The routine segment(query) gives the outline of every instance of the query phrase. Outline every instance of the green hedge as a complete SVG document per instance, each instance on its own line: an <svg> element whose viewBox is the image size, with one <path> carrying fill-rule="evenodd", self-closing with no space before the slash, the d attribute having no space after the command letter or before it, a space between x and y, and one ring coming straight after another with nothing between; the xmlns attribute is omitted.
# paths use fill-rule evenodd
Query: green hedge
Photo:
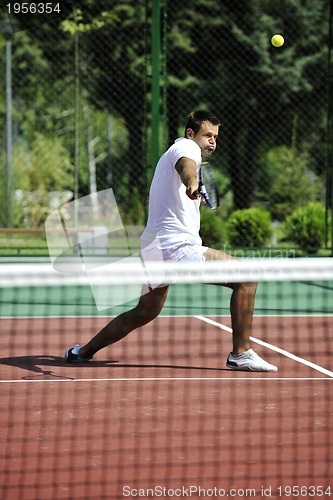
<svg viewBox="0 0 333 500"><path fill-rule="evenodd" d="M284 226L285 237L289 240L295 243L302 249L315 253L317 249L324 245L325 235L325 208L318 202L309 202L306 206L296 209L286 220Z"/></svg>
<svg viewBox="0 0 333 500"><path fill-rule="evenodd" d="M212 247L219 247L223 246L226 242L226 229L225 224L218 214L209 209L202 207L201 210L201 221L200 234L204 245Z"/></svg>
<svg viewBox="0 0 333 500"><path fill-rule="evenodd" d="M270 241L273 232L269 213L262 209L258 208L250 208L248 209L236 210L230 216L227 224L229 240L229 244L232 246L241 247L256 247L263 246Z"/></svg>

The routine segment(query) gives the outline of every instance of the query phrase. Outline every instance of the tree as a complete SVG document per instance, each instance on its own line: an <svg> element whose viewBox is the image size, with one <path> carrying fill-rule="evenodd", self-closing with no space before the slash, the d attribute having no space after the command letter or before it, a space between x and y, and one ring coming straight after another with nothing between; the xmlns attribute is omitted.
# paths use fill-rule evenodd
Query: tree
<svg viewBox="0 0 333 500"><path fill-rule="evenodd" d="M308 158L306 154L300 154L291 148L284 146L274 148L267 153L262 160L264 166L263 171L266 177L264 184L268 187L265 192L261 194L261 200L267 203L271 213L273 220L284 221L294 210L305 205L310 201L318 201L322 192L322 186L318 178L313 172L311 173L308 168Z"/></svg>
<svg viewBox="0 0 333 500"><path fill-rule="evenodd" d="M55 191L67 191L68 187L71 183L72 173L72 166L69 154L62 144L61 139L46 139L41 133L36 133L34 139L29 148L24 144L15 147L13 157L13 164L15 176L14 183L16 189L14 213L16 226L37 227L44 223L45 219L49 213L52 202L51 193ZM59 193L59 199L63 198Z"/></svg>
<svg viewBox="0 0 333 500"><path fill-rule="evenodd" d="M187 11L187 4L177 6L178 23L171 17L176 26L168 28L184 36L184 44L175 44L169 67L170 94L169 109L173 116L175 106L177 115L173 120L178 124L179 106L183 109L186 94L191 93L186 100L189 106L203 105L221 115L223 149L215 153L230 176L236 209L248 207L254 200L258 182L258 159L261 152L279 144L283 144L309 150L320 135L317 130L323 130L323 117L326 95L325 87L326 76L327 28L326 24L328 4L319 0L312 1L284 0L278 3L255 0L212 2L207 1L197 2L191 16ZM285 35L286 43L282 49L275 49L270 43L271 36L278 30ZM172 87L174 71L182 83ZM211 15L207 17L207 8Z"/></svg>
<svg viewBox="0 0 333 500"><path fill-rule="evenodd" d="M145 27L145 12L143 3L139 4L131 0L119 2L114 2L111 10L109 2L103 1L85 11L82 7L79 12L82 17L76 28L80 33L80 59L86 61L84 65L80 67L81 75L80 79L89 96L89 100L96 109L106 110L108 114L122 117L131 139L128 145L128 149L122 160L121 170L114 173L113 186L116 192L122 189L124 175L128 180L128 193L129 197L135 186L142 188L145 184L144 175L138 176L138 165L143 170L143 139L144 63L145 40L143 35ZM69 26L68 22L63 25L65 30ZM72 27L75 20L71 19Z"/></svg>
<svg viewBox="0 0 333 500"><path fill-rule="evenodd" d="M300 154L307 154L309 170L322 174L325 131L327 32L326 22L328 3L321 0L282 0L278 3L271 0L198 0L194 5L175 0L168 0L166 25L169 143L181 134L187 114L195 108L203 107L216 113L222 120L220 139L214 162L229 179L236 208L249 207L266 188L259 183L267 179L260 159L273 148L284 145ZM80 155L80 194L87 194L89 183L86 144L74 149L75 131L79 130L81 139L86 135L81 96L79 103L75 102L75 83L78 76L80 90L87 92L86 100L92 125L92 138L101 137L93 153L102 160L96 170L97 190L109 179L109 158L107 128L111 117L117 139L112 148L112 185L126 208L135 186L142 197L146 180L144 153L149 147L144 140L150 132L150 47L152 1L116 0L111 3L107 0L82 0L78 8L67 0L63 0L61 13L42 23L34 16L20 16L21 28L26 30L24 34L16 33L18 42L13 43L15 114L15 139L31 145L36 130L47 137L60 136L73 161ZM275 31L285 35L285 45L280 50L270 46L270 38ZM75 44L79 44L78 73L75 64ZM73 118L79 108L79 127ZM0 90L0 107L3 111L3 91ZM0 121L4 123L3 112Z"/></svg>

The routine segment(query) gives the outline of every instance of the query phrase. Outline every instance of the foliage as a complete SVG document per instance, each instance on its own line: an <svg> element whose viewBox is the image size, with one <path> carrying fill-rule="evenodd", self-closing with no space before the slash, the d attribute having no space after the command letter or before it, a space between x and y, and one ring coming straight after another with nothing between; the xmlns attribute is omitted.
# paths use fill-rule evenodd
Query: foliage
<svg viewBox="0 0 333 500"><path fill-rule="evenodd" d="M225 225L221 218L215 213L211 210L205 207L201 207L201 221L200 234L202 239L205 246L216 247L220 246L220 247L226 243L226 230Z"/></svg>
<svg viewBox="0 0 333 500"><path fill-rule="evenodd" d="M263 171L262 185L267 186L266 192L261 195L262 199L268 202L269 207L273 220L282 221L297 208L304 205L309 201L314 201L318 200L322 191L318 177L308 169L308 157L305 153L301 154L297 153L292 149L285 146L281 146L272 149L267 152L262 159Z"/></svg>
<svg viewBox="0 0 333 500"><path fill-rule="evenodd" d="M135 225L137 226L144 225L144 216L145 216L143 203L142 200L142 196L140 196L139 188L134 187L127 209L122 213L122 219L126 225Z"/></svg>
<svg viewBox="0 0 333 500"><path fill-rule="evenodd" d="M93 31L99 29L107 27L111 27L118 18L116 15L111 12L105 11L98 13L98 16L91 16L89 20L85 20L82 9L76 8L70 14L61 24L61 28L64 32L68 32L73 36L79 33L85 33Z"/></svg>
<svg viewBox="0 0 333 500"><path fill-rule="evenodd" d="M247 208L253 203L257 186L258 156L262 147L266 150L278 144L292 145L308 149L323 137L324 125L321 118L327 97L322 83L326 81L327 33L323 27L328 3L317 0L313 1L284 0L280 2L245 1L235 2L230 1L216 2L213 14L214 20L200 23L200 37L198 37L198 23L194 24L191 32L196 48L195 55L191 57L191 68L195 67L196 75L200 82L195 90L191 89L192 101L205 102L207 107L221 115L222 123L223 155L226 159L225 167L230 177L236 208ZM277 29L284 34L286 42L282 50L273 48L270 43L271 36ZM219 57L207 57L207 47L215 46L218 39ZM173 66L179 65L183 74L187 65L174 53ZM173 115L175 102L182 108L185 97L182 93L182 99L171 96ZM314 169L319 159L313 158ZM222 155L222 151L217 151L217 156Z"/></svg>
<svg viewBox="0 0 333 500"><path fill-rule="evenodd" d="M51 201L50 194L54 191L67 191L72 185L72 166L68 152L63 146L60 139L48 139L39 133L36 134L30 151L24 145L18 146L14 149L13 160L14 182L16 190L16 195L13 206L14 226L38 227L43 223L50 210Z"/></svg>
<svg viewBox="0 0 333 500"><path fill-rule="evenodd" d="M247 208L259 201L269 203L274 219L281 220L307 200L317 200L321 187L317 176L324 177L327 116L327 43L329 2L318 0L255 0L233 1L197 0L195 5L178 0L169 0L159 4L167 7L161 17L161 73L160 117L163 115L162 103L165 96L167 103L166 134L170 144L182 131L187 114L195 108L209 109L220 117L222 124L214 161L221 176L222 209L218 216L228 217L232 208ZM98 190L112 186L125 213L132 209L131 219L136 218L137 195L135 188L141 193L146 189L147 170L154 170L150 164L152 95L151 88L152 62L152 1L130 0L81 0L79 6L68 0L63 0L60 14L41 21L36 15L21 14L12 42L13 102L14 188L31 183L36 191L45 191L45 176L32 175L31 182L27 178L33 149L34 158L38 157L37 144L43 157L43 143L54 140L66 150L66 157L78 168L78 197L89 193L86 125L82 111L84 91L90 108L95 156L99 160L96 174ZM5 153L5 85L0 90L0 128L3 132L0 144L0 168L4 171ZM74 174L67 185L67 176L55 176L49 188L61 190L63 185L74 192ZM272 32L283 32L286 44L279 50L270 45ZM0 67L5 68L4 40L0 36ZM166 69L166 82L162 82L164 65ZM107 129L112 115L112 133ZM36 132L44 139L36 142ZM164 58L163 43L168 51ZM14 159L24 150L18 162Z"/></svg>
<svg viewBox="0 0 333 500"><path fill-rule="evenodd" d="M300 246L301 248L310 252L315 253L317 249L323 246L325 237L325 210L321 203L309 202L306 206L296 209L286 220L284 226L286 238Z"/></svg>
<svg viewBox="0 0 333 500"><path fill-rule="evenodd" d="M248 247L255 247L262 246L268 243L273 233L271 224L271 220L268 212L258 208L251 208L249 209L243 209L234 211L228 220L227 228L228 227L229 242L231 246Z"/></svg>
<svg viewBox="0 0 333 500"><path fill-rule="evenodd" d="M13 160L13 165L15 173L15 186L26 191L35 191L39 190L47 192L57 189L62 189L70 187L72 183L72 166L68 152L63 146L59 138L51 139L45 138L41 133L36 133L30 150L25 145L17 146L14 151Z"/></svg>

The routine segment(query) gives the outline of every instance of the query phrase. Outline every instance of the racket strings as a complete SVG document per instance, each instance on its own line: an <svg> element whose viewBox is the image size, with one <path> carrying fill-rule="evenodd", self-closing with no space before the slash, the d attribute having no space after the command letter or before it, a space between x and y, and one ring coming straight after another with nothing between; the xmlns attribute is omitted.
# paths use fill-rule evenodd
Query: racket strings
<svg viewBox="0 0 333 500"><path fill-rule="evenodd" d="M210 167L206 165L201 167L200 172L199 182L200 186L200 193L211 208L215 211L219 206L219 198L218 191L213 171Z"/></svg>

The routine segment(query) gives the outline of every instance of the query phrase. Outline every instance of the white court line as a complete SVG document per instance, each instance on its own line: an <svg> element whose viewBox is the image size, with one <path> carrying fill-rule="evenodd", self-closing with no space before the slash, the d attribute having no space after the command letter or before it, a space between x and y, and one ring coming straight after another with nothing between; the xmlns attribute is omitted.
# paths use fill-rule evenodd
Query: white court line
<svg viewBox="0 0 333 500"><path fill-rule="evenodd" d="M246 377L230 377L226 378L220 377L147 377L125 378L84 378L80 379L76 378L60 379L51 379L27 380L19 379L0 380L0 383L53 383L88 382L153 382L176 381L219 381L224 382L247 381L331 381L331 378L307 377L275 377L273 378L253 377L249 375Z"/></svg>
<svg viewBox="0 0 333 500"><path fill-rule="evenodd" d="M254 342L276 352L277 352L293 360L305 365L326 375L333 378L333 372L326 369L322 367L303 358L301 358L285 350L271 344L255 338L251 336L250 338L252 342ZM193 317L195 318L217 327L230 333L232 333L232 329L229 327L221 323L219 323L206 317L198 315Z"/></svg>

